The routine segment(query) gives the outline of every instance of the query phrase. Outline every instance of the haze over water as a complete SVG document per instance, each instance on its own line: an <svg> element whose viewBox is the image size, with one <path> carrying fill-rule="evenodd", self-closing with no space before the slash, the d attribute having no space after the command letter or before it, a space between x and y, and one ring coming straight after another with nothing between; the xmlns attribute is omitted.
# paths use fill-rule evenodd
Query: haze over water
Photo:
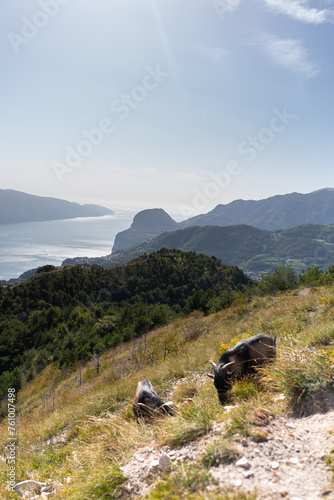
<svg viewBox="0 0 334 500"><path fill-rule="evenodd" d="M18 277L25 271L48 264L59 265L67 258L80 257L99 257L110 254L116 234L121 231L130 227L134 213L124 212L116 215L109 215L101 217L78 218L74 219L0 225L0 280L7 280Z"/></svg>

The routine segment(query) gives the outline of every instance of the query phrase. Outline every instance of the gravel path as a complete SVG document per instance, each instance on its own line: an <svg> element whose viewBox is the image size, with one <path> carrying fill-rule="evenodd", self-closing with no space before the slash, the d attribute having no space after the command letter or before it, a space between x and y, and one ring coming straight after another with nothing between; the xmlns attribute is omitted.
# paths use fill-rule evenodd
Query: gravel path
<svg viewBox="0 0 334 500"><path fill-rule="evenodd" d="M211 475L214 481L209 486L210 491L234 490L242 492L256 491L258 500L274 500L283 498L287 500L314 500L322 498L334 499L334 488L331 471L325 460L334 448L334 409L325 413L319 413L303 418L266 418L262 423L261 429L266 437L265 441L256 444L251 438L244 439L238 442L239 459L234 463L211 468ZM150 488L157 472L159 456L167 454L167 469L169 460L171 465L179 463L197 461L205 452L206 448L217 440L223 429L218 424L210 434L200 440L175 449L164 447L162 452L155 444L137 451L133 458L123 469L124 475L129 478L125 486L125 497L132 498L145 496Z"/></svg>
<svg viewBox="0 0 334 500"><path fill-rule="evenodd" d="M325 460L334 446L334 434L329 432L334 430L334 410L323 414L316 414L308 417L296 419L282 418L271 422L266 429L268 433L267 441L255 444L249 438L241 443L243 451L241 459L232 465L226 466L222 465L211 469L211 474L223 489L230 485L242 491L252 491L257 490L259 499L263 500L284 498L290 500L314 500L320 498L334 499L334 486L331 482L332 474Z"/></svg>

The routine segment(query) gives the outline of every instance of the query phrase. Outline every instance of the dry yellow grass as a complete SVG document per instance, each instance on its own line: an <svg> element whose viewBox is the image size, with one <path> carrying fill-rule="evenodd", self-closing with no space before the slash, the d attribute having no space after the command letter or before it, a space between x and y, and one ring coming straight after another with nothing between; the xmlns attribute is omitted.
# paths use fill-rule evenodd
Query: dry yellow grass
<svg viewBox="0 0 334 500"><path fill-rule="evenodd" d="M330 359L323 355L324 348L330 353L334 348L334 287L311 289L301 296L299 290L274 297L254 297L252 302L244 307L233 305L228 309L206 317L196 314L150 333L143 339L119 346L101 356L99 376L94 360L66 374L60 372L57 366L48 367L22 389L17 402L17 430L18 438L16 472L17 481L28 479L60 481L64 486L56 498L72 499L113 498L109 493L119 487L123 480L119 467L127 462L136 449L154 440L175 446L196 438L208 431L215 419L224 419L224 408L219 405L212 381L204 379L200 384L190 380L196 374L201 375L210 370L209 360L219 360L220 346L234 338L264 332L278 337L278 359L274 365L263 370L262 379L268 389L264 391L261 385L237 387L232 395L240 406L234 422L239 419L239 426L247 426L247 413L264 401L269 402L275 391L286 393L288 399L275 407L277 411L294 408L299 403L303 390L309 393L318 389L323 381L324 385L331 386L334 368ZM177 415L150 425L137 424L133 417L131 405L137 382L144 379L150 379L163 399L167 398L177 382L182 380L175 390L174 398L179 407ZM2 499L17 498L5 489L8 482L8 467L5 460L0 460L0 473ZM8 426L5 418L0 427L0 442L5 456L8 440ZM192 494L184 498L200 498ZM316 377L311 375L317 366Z"/></svg>

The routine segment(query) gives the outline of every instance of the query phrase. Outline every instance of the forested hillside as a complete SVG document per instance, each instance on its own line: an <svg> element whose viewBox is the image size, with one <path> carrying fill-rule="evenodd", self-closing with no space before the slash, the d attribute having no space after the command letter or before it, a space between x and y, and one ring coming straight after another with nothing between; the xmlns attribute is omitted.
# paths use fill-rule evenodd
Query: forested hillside
<svg viewBox="0 0 334 500"><path fill-rule="evenodd" d="M165 249L150 255L145 255L124 266L106 269L97 266L89 267L76 266L59 269L49 266L40 269L37 275L24 283L11 287L0 287L0 395L10 386L20 387L22 378L29 380L51 362L57 361L62 369L101 353L111 346L141 335L156 326L166 324L182 312L190 312L195 309L206 311L219 309L231 303L237 291L242 291L253 282L237 267L225 265L217 258Z"/></svg>
<svg viewBox="0 0 334 500"><path fill-rule="evenodd" d="M77 259L68 259L64 263L97 263L106 267L125 263L142 254L156 251L163 247L168 248L175 248L185 251L195 251L220 258L223 262L241 267L245 272L252 272L258 275L267 271L272 271L283 264L293 268L298 272L305 270L309 267L318 266L324 270L333 264L334 258L334 225L327 226L310 224L299 226L284 230L268 231L245 225L220 227L221 226L197 226L166 232L150 240L139 244L128 249L119 251L107 258Z"/></svg>

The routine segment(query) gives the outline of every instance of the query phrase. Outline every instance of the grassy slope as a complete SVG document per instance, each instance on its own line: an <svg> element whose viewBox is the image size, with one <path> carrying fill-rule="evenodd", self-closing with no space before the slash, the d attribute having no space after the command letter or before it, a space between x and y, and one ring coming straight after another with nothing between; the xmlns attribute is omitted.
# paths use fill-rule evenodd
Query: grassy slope
<svg viewBox="0 0 334 500"><path fill-rule="evenodd" d="M145 339L121 345L102 356L99 376L94 361L64 376L55 366L47 368L19 394L17 409L19 413L17 424L19 454L17 462L16 479L57 480L66 485L56 499L93 499L114 498L123 480L119 467L127 462L137 449L155 440L162 444L179 445L202 435L210 429L214 421L222 421L228 417L224 408L220 406L211 379L202 387L197 387L188 375L205 373L209 368L208 359L218 360L220 345L246 333L252 335L261 331L278 336L278 361L265 371L266 390L247 383L236 388L234 398L239 405L229 426L229 434L250 432L247 415L252 408L267 404L274 413L302 409L306 396L311 397L324 386L333 388L334 356L330 354L334 349L334 286L324 288L312 289L305 296L296 291L276 297L255 298L249 305L240 301L227 310L206 317L196 314L148 334ZM149 378L162 397L167 398L176 381L181 381L172 397L179 407L179 414L152 425L138 425L133 418L131 404L137 381ZM196 468L196 482L193 471L175 465L170 477L159 485L150 498L167 499L175 498L202 499L207 481L207 468L200 462ZM8 477L8 465L0 460L0 475L2 498L20 498L4 490ZM8 432L6 418L0 428L0 439L3 447L7 444ZM256 498L251 496L239 497L215 495L213 491L205 497L210 499L239 498ZM274 392L284 392L287 397L283 402L273 404ZM191 396L192 402L185 402Z"/></svg>

